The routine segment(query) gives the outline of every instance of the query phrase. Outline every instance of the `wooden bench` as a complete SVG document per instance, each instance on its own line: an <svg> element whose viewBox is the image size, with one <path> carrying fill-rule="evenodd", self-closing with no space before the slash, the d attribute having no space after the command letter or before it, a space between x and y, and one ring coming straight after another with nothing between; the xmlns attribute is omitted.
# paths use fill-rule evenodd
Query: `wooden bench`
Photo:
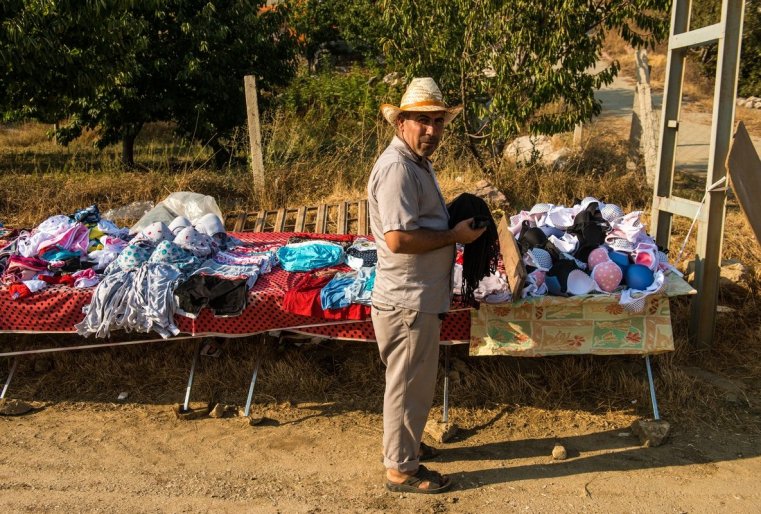
<svg viewBox="0 0 761 514"><path fill-rule="evenodd" d="M367 235L370 233L367 199L314 206L304 206L293 208L283 208L275 210L263 210L255 212L233 213L225 217L226 228L233 232L303 232Z"/></svg>

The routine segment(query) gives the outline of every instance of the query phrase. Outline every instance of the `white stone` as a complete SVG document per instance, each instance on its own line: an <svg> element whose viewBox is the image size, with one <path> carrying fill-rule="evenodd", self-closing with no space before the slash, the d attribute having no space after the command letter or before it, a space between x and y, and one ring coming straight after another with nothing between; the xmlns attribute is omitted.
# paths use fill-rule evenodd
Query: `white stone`
<svg viewBox="0 0 761 514"><path fill-rule="evenodd" d="M517 138L506 147L503 154L505 158L511 161L525 163L529 163L536 154L540 159L542 155L553 152L552 140L549 136L543 135L537 136L522 136Z"/></svg>
<svg viewBox="0 0 761 514"><path fill-rule="evenodd" d="M554 460L567 460L567 450L563 445L559 444L555 444L555 445L552 451L552 456Z"/></svg>

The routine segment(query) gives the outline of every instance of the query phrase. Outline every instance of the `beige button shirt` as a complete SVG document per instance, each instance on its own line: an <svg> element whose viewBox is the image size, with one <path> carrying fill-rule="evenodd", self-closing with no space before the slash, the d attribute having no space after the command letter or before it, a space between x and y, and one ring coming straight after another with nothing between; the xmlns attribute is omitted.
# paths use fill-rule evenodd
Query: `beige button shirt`
<svg viewBox="0 0 761 514"><path fill-rule="evenodd" d="M395 136L391 143L377 160L371 172L368 184L368 200L371 228L377 244L378 261L376 268L376 279L372 294L373 302L381 303L428 313L443 313L449 310L452 289L451 275L455 254L455 245L448 246L422 254L395 254L389 250L384 238L385 232L397 230L409 231L421 228L436 230L447 230L449 217L445 202L429 160L413 153L404 141Z"/></svg>

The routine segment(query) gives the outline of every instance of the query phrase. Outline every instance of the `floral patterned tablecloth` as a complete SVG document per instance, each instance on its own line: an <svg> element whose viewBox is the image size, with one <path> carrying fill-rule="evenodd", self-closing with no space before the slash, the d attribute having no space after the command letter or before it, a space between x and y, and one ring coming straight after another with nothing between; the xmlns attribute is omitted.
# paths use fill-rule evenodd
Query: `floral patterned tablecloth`
<svg viewBox="0 0 761 514"><path fill-rule="evenodd" d="M567 298L551 296L532 298L509 304L482 304L480 310L471 310L470 356L506 355L531 357L574 354L654 354L674 350L669 303L669 297L697 293L691 286L675 274L668 274L663 292L647 297L644 313L632 314L619 304L620 295L587 295Z"/></svg>

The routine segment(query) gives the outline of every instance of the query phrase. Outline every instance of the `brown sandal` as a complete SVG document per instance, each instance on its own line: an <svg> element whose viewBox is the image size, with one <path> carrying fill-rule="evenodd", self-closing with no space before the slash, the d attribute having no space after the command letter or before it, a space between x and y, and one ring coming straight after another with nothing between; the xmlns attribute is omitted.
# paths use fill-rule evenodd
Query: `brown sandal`
<svg viewBox="0 0 761 514"><path fill-rule="evenodd" d="M396 483L386 480L386 487L389 491L396 492L402 492L426 494L438 494L449 490L452 485L451 479L435 471L427 469L424 465L420 465L417 471L414 475L409 477L402 483ZM426 480L429 484L428 488L422 488L421 486Z"/></svg>

